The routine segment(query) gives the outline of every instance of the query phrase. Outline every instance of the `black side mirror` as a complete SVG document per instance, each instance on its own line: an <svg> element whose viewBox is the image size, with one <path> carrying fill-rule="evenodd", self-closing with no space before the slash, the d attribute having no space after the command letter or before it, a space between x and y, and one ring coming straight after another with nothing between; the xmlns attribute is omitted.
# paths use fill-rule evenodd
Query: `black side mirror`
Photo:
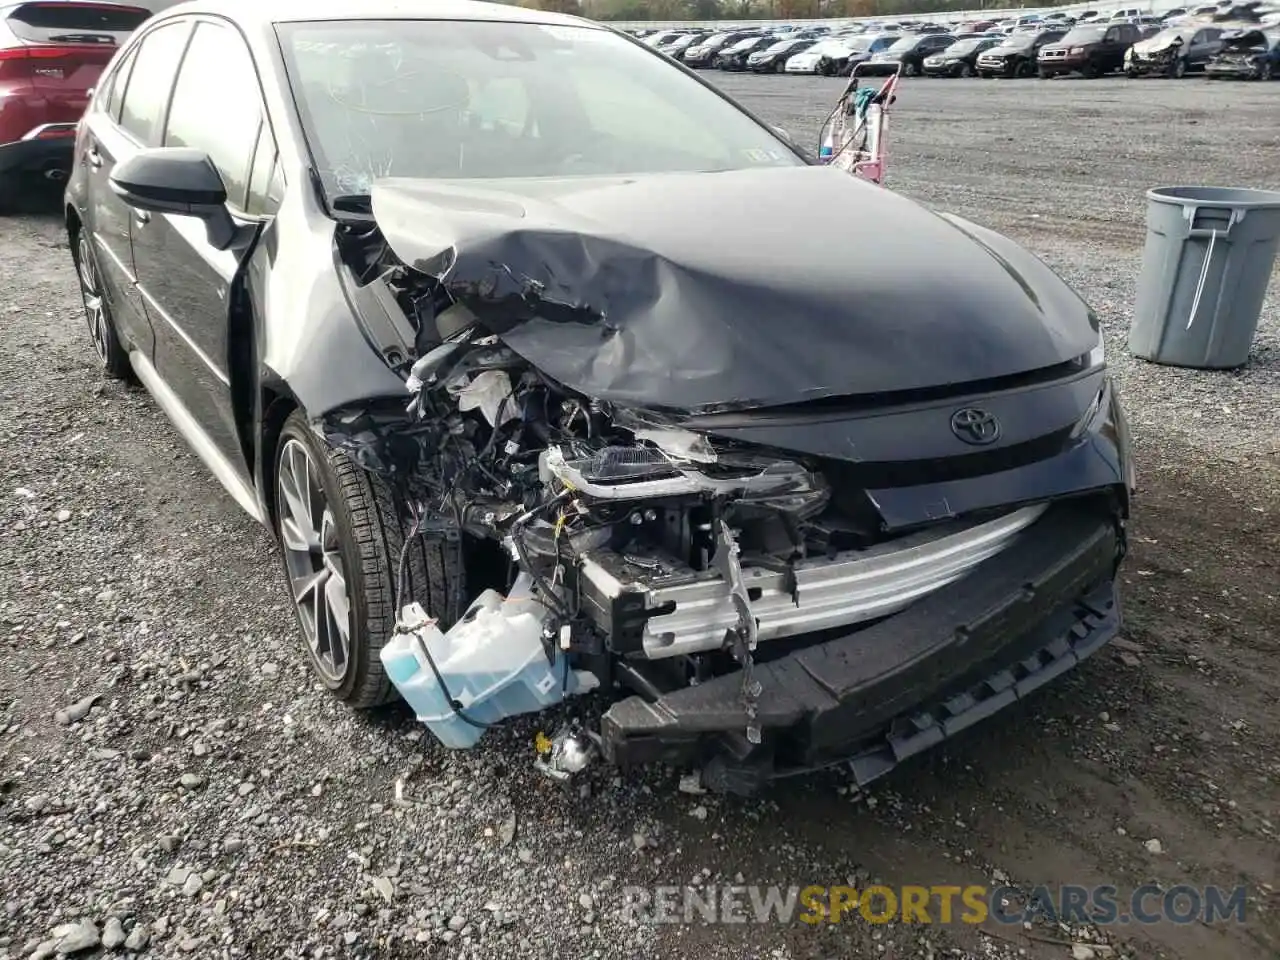
<svg viewBox="0 0 1280 960"><path fill-rule="evenodd" d="M116 165L109 178L111 188L127 205L141 210L197 217L205 222L209 241L217 250L231 247L237 228L226 206L226 190L220 175L205 152L191 148L163 147L144 149Z"/></svg>

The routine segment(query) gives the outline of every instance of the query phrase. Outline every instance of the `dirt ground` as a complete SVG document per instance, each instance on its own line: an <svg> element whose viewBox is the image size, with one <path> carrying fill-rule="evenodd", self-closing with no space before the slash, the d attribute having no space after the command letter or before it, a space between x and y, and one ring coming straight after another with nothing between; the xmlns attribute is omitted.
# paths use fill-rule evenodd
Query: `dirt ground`
<svg viewBox="0 0 1280 960"><path fill-rule="evenodd" d="M1143 365L1124 354L1142 238L1143 189L1178 181L1280 187L1280 86L1116 82L907 81L894 118L893 187L1011 234L1060 270L1099 310L1135 437L1140 486L1123 580L1124 638L1026 701L900 769L861 795L836 773L778 785L756 800L688 797L666 770L619 779L597 771L576 796L553 790L528 769L527 723L460 760L421 740L404 710L353 719L307 681L268 538L237 511L140 391L102 384L94 371L58 220L41 212L0 222L0 825L0 958L21 956L54 925L78 917L124 916L167 921L152 939L150 956L687 956L737 958L1071 957L1229 958L1280 957L1280 313L1274 284L1253 360L1242 372L1194 374ZM637 930L619 910L621 884L799 884L1116 885L1123 895L1142 884L1248 887L1245 924L1012 925L679 925ZM716 78L767 120L808 137L835 95L837 82L779 77ZM61 729L50 713L119 664L121 680L89 727ZM177 858L207 866L206 892L179 904L161 881ZM349 859L396 862L396 900L383 903ZM454 925L462 899L498 898L515 920ZM391 811L392 786L409 768L417 809ZM231 723L231 738L202 753L190 744L220 719ZM204 801L172 786L191 768L210 780ZM508 850L486 825L519 816L519 838ZM209 662L208 683L176 682L200 660ZM850 224L851 257L858 239L892 224ZM93 602L119 604L112 617L86 612Z"/></svg>

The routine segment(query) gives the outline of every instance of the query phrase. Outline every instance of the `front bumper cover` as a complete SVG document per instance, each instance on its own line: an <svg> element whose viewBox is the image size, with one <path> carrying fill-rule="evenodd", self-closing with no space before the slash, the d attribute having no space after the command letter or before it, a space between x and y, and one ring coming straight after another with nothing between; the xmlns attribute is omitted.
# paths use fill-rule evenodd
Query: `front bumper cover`
<svg viewBox="0 0 1280 960"><path fill-rule="evenodd" d="M772 778L848 762L860 784L878 778L903 760L1013 703L1092 653L1118 633L1120 614L1113 581L1124 547L1123 531L1105 495L1057 502L1014 545L983 563L968 577L875 624L756 664L755 675L761 686L756 715L765 735L759 747L746 742L740 675L733 673L675 691L651 703L637 696L613 704L600 724L606 757L623 766L661 761L679 764L702 763L708 784L718 790L747 793Z"/></svg>

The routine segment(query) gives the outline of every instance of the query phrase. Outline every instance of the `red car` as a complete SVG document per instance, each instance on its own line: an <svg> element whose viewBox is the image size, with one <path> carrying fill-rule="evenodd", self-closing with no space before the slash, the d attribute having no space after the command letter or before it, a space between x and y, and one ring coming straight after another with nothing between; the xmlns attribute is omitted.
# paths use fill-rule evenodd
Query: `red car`
<svg viewBox="0 0 1280 960"><path fill-rule="evenodd" d="M150 16L150 11L138 6L95 0L41 0L13 4L0 1L0 209L8 205L33 175L59 182L66 179L72 164L75 128L101 72L124 40Z"/></svg>

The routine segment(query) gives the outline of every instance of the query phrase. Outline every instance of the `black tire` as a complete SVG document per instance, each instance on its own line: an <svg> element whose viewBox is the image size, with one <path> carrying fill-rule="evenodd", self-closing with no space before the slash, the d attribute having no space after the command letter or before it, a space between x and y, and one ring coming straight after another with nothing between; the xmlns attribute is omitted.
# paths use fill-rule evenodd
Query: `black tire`
<svg viewBox="0 0 1280 960"><path fill-rule="evenodd" d="M974 76L974 69L968 62L962 62L957 69L955 75L962 78L970 78Z"/></svg>
<svg viewBox="0 0 1280 960"><path fill-rule="evenodd" d="M911 77L918 77L921 73L921 67L913 61L908 61L904 66L904 75Z"/></svg>
<svg viewBox="0 0 1280 960"><path fill-rule="evenodd" d="M1039 78L1043 80L1051 79L1052 73L1043 68L1039 68L1038 73Z"/></svg>
<svg viewBox="0 0 1280 960"><path fill-rule="evenodd" d="M277 445L274 481L277 516L276 533L280 541L286 579L292 580L282 527L285 510L281 480L284 456L293 454L292 444L301 444L315 468L316 484L331 518L337 549L341 559L349 608L348 647L341 676L328 675L311 642L299 603L294 607L314 672L339 699L357 709L372 708L395 698L395 690L385 673L378 653L393 636L397 619L397 578L408 525L387 482L359 467L346 454L320 441L300 411L294 411L286 420ZM404 560L405 581L402 602L417 601L447 629L453 591L458 587L457 545L433 536L415 536Z"/></svg>
<svg viewBox="0 0 1280 960"><path fill-rule="evenodd" d="M1273 79L1275 75L1275 71L1274 64L1269 60L1264 62L1259 71L1258 79L1262 81L1268 81Z"/></svg>
<svg viewBox="0 0 1280 960"><path fill-rule="evenodd" d="M1085 65L1081 70L1082 76L1087 79L1095 79L1100 76L1100 72L1095 64L1091 62Z"/></svg>
<svg viewBox="0 0 1280 960"><path fill-rule="evenodd" d="M1188 69L1188 65L1185 58L1179 58L1174 61L1169 73L1170 77L1174 79L1181 79L1185 77Z"/></svg>
<svg viewBox="0 0 1280 960"><path fill-rule="evenodd" d="M109 303L103 294L101 276L96 255L88 233L80 226L69 237L73 261L76 270L91 342L103 373L108 378L127 381L133 379L133 371L126 352L119 340Z"/></svg>
<svg viewBox="0 0 1280 960"><path fill-rule="evenodd" d="M1027 78L1034 75L1035 67L1034 63L1028 59L1021 59L1015 65L1011 75L1015 78Z"/></svg>
<svg viewBox="0 0 1280 960"><path fill-rule="evenodd" d="M1136 69L1132 68L1125 68L1125 74L1128 79L1136 79L1139 77L1139 73Z"/></svg>

